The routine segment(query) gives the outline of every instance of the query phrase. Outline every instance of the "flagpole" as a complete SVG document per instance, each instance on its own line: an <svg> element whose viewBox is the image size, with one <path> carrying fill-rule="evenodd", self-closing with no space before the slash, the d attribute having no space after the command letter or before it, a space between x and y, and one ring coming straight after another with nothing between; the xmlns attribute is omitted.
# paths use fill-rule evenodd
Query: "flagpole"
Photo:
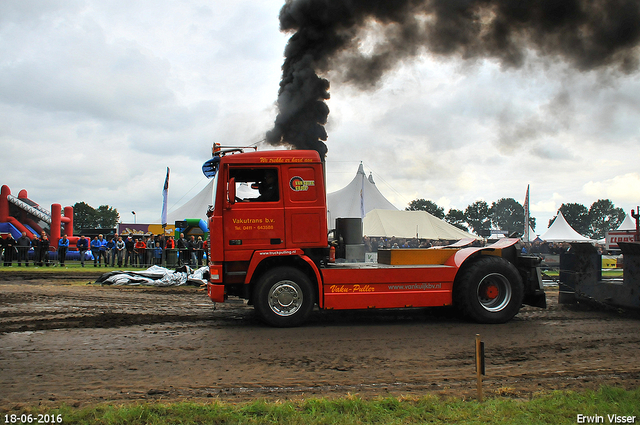
<svg viewBox="0 0 640 425"><path fill-rule="evenodd" d="M161 220L162 222L163 234L166 227L167 223L167 209L169 178L170 171L169 167L167 167L167 171L163 189L163 199L162 212L162 216Z"/></svg>
<svg viewBox="0 0 640 425"><path fill-rule="evenodd" d="M530 241L530 236L529 231L530 227L529 222L529 214L530 216L529 207L529 193L530 185L528 185L527 188L524 205L524 216L525 214L524 221L524 228L525 226L524 233L524 239L525 243Z"/></svg>

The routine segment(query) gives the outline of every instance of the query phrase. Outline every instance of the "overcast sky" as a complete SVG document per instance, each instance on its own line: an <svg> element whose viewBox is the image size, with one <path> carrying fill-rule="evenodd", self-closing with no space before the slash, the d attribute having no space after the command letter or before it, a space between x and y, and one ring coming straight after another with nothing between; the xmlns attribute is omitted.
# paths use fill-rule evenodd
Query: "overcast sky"
<svg viewBox="0 0 640 425"><path fill-rule="evenodd" d="M200 165L210 157L212 142L237 145L258 143L273 124L285 44L290 35L279 32L278 14L283 2L274 0L194 1L47 1L3 0L0 4L0 144L1 160L0 184L8 185L14 195L25 188L30 198L48 209L52 203L70 205L84 201L95 208L106 204L118 209L122 222L132 223L135 210L138 224L159 220L166 167L170 167L169 211L178 208L208 184ZM328 191L336 191L352 181L361 160L368 175L371 171L379 189L400 210L415 198L429 198L445 209L465 209L472 201L511 198L523 203L527 185L531 184L531 215L538 219L536 233L541 234L562 203L582 203L588 208L595 200L607 198L627 212L640 203L640 72L626 75L607 70L578 73L562 62L539 61L533 54L522 69L505 68L491 60L466 61L423 54L399 64L373 90L361 91L330 77L327 171Z"/></svg>

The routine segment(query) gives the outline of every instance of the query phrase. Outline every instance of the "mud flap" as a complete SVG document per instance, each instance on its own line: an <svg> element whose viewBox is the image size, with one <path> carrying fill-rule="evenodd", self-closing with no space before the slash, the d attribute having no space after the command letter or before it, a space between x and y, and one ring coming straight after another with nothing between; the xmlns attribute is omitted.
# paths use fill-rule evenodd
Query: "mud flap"
<svg viewBox="0 0 640 425"><path fill-rule="evenodd" d="M543 308L547 308L546 295L543 288L542 277L539 265L541 261L540 257L530 256L520 256L518 259L518 269L523 281L525 293L523 299L523 304Z"/></svg>

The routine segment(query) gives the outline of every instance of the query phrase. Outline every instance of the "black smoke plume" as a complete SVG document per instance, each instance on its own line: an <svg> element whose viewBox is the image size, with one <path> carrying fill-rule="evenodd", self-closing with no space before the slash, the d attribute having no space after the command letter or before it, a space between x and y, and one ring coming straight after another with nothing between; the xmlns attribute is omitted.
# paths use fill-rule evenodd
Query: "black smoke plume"
<svg viewBox="0 0 640 425"><path fill-rule="evenodd" d="M280 11L280 29L293 34L287 43L277 103L279 111L274 127L267 134L267 143L288 145L296 149L316 149L323 158L327 151L325 130L329 109L324 101L329 99L329 81L318 74L335 73L343 81L364 89L373 88L383 75L403 60L424 52L438 55L465 59L488 58L497 59L504 67L520 67L533 52L540 57L565 61L581 72L612 67L625 74L637 70L640 38L640 1L636 0L288 0ZM362 40L367 31L376 36L367 50L362 48Z"/></svg>

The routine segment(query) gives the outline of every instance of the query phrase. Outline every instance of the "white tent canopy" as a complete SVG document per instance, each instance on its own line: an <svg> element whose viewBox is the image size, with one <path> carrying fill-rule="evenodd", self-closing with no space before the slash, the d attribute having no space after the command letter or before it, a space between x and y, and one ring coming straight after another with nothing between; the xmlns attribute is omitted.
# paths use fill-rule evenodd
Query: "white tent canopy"
<svg viewBox="0 0 640 425"><path fill-rule="evenodd" d="M593 242L593 240L583 236L574 230L568 223L560 211L559 210L558 215L552 224L543 235L540 236L540 239L546 242Z"/></svg>
<svg viewBox="0 0 640 425"><path fill-rule="evenodd" d="M375 209L398 210L395 206L385 198L376 186L371 175L367 179L362 164L360 164L355 177L349 184L342 189L327 194L328 216L329 229L335 228L335 218L364 218L367 213Z"/></svg>
<svg viewBox="0 0 640 425"><path fill-rule="evenodd" d="M214 180L212 178L205 187L197 194L195 196L180 207L167 213L167 222L170 223L186 219L200 219L207 220L206 213L209 205L211 205L213 201L214 189L213 184ZM159 218L157 222L161 221Z"/></svg>
<svg viewBox="0 0 640 425"><path fill-rule="evenodd" d="M636 229L636 224L635 222L630 215L631 214L627 214L624 221L621 224L617 229L619 231L623 231L630 230L635 231Z"/></svg>
<svg viewBox="0 0 640 425"><path fill-rule="evenodd" d="M432 215L425 211L405 211L374 209L365 216L363 224L363 229L364 235L371 237L388 237L413 238L439 240L457 240L465 238L470 238L481 239L480 237L461 230L454 226Z"/></svg>

